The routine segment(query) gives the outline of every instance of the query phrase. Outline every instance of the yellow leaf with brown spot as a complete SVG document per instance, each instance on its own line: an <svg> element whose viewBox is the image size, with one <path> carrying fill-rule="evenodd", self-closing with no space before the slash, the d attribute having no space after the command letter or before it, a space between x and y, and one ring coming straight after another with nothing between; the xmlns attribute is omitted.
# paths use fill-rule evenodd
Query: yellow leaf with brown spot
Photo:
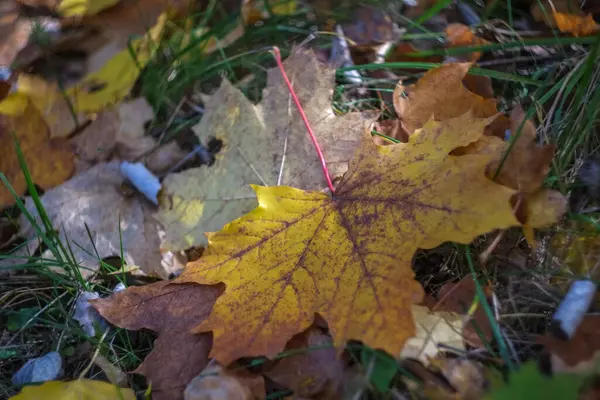
<svg viewBox="0 0 600 400"><path fill-rule="evenodd" d="M11 400L26 400L49 399L72 400L135 400L135 394L131 389L119 387L103 381L83 379L79 379L68 382L54 381L48 381L38 386L27 386L17 395L11 398Z"/></svg>
<svg viewBox="0 0 600 400"><path fill-rule="evenodd" d="M4 173L18 195L22 195L26 189L26 182L15 150L14 137L18 140L26 163L34 183L46 190L60 184L72 175L74 168L74 157L67 143L59 140L50 140L47 127L40 113L31 103L25 102L22 115L10 116L0 115L0 172ZM14 203L15 199L5 186L1 184L0 191L0 209Z"/></svg>
<svg viewBox="0 0 600 400"><path fill-rule="evenodd" d="M254 210L227 225L219 232L209 235L209 245L202 258L189 264L178 281L206 284L225 282L226 291L217 301L209 317L196 328L196 332L212 331L214 339L211 356L226 364L240 357L265 355L271 358L282 350L293 335L310 327L317 312L327 321L335 346L341 346L351 339L360 340L372 347L399 354L407 340L416 333L411 306L422 299L423 291L411 268L413 257L418 248L432 248L446 241L469 243L477 236L495 229L519 225L513 214L510 199L516 191L487 179L484 172L490 156L478 154L451 155L452 150L480 139L490 118L476 118L468 113L457 118L439 122L431 120L409 138L409 142L382 147L376 146L367 132L334 195L304 191L286 186L270 187L254 186L260 204Z"/></svg>

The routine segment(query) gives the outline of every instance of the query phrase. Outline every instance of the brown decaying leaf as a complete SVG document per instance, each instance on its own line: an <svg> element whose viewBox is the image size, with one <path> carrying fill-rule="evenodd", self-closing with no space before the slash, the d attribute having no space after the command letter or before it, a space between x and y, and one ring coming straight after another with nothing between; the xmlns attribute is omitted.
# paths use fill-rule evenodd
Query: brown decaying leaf
<svg viewBox="0 0 600 400"><path fill-rule="evenodd" d="M547 334L538 338L537 342L545 346L551 355L551 359L553 371L558 373L563 372L582 372L589 371L597 362L600 357L600 316L596 315L586 315L575 332L575 334L571 339L566 341L558 339L551 334Z"/></svg>
<svg viewBox="0 0 600 400"><path fill-rule="evenodd" d="M60 140L50 140L47 127L40 113L29 102L23 113L18 116L6 116L0 115L0 170L4 173L18 195L22 195L26 189L26 183L18 159L14 144L13 131L18 140L26 163L35 184L45 189L49 189L61 183L70 177L74 169L74 157L69 145L65 142ZM15 199L6 187L2 184L0 188L0 208L13 204Z"/></svg>
<svg viewBox="0 0 600 400"><path fill-rule="evenodd" d="M516 106L512 111L510 115L510 130L512 135L516 135L521 124L523 124L520 135L514 142L513 146L506 158L498 176L497 175L496 181L502 184L526 193L533 193L541 187L546 176L549 171L551 161L554 155L555 145L540 145L536 144L536 127L529 119L523 123L525 114L520 106ZM490 173L494 174L500 165L502 158L499 158L490 163ZM505 146L507 152L509 148L508 141ZM505 153L500 153L501 157Z"/></svg>
<svg viewBox="0 0 600 400"><path fill-rule="evenodd" d="M309 349L305 352L287 356L276 362L265 374L269 378L293 391L296 396L302 398L328 398L338 391L343 376L344 362L338 355L336 349L332 347L318 348L331 344L331 337L323 333L320 329L313 326L292 338L286 346L286 350Z"/></svg>
<svg viewBox="0 0 600 400"><path fill-rule="evenodd" d="M20 50L25 47L29 39L33 23L27 18L21 16L21 7L15 0L2 0L0 4L0 67L9 68Z"/></svg>
<svg viewBox="0 0 600 400"><path fill-rule="evenodd" d="M168 232L163 248L176 250L206 244L205 233L219 230L227 223L256 207L256 198L249 184L286 185L308 190L321 190L327 187L322 174L320 162L279 71L275 68L268 71L268 83L260 103L254 106L237 88L224 80L221 87L206 103L206 111L200 123L193 130L205 146L214 137L224 142L212 167L193 168L180 173L168 175L164 180L157 217ZM335 79L335 71L319 63L312 52L294 51L283 63L323 151L328 168L333 177L343 174L347 168L347 163L359 141L364 129L364 118L358 112L337 116L331 108L331 96Z"/></svg>
<svg viewBox="0 0 600 400"><path fill-rule="evenodd" d="M207 317L216 299L223 291L223 285L208 286L193 284L174 284L165 281L139 287L131 287L108 298L94 301L93 305L103 317L119 327L134 330L145 328L157 332L158 336L152 351L135 371L147 377L152 385L153 400L173 400L182 399L186 385L208 364L208 355L212 342L211 333L194 334L190 330L200 321Z"/></svg>
<svg viewBox="0 0 600 400"><path fill-rule="evenodd" d="M419 57L415 57L408 55L411 53L416 53L420 50L416 48L411 43L405 42L401 42L393 48L386 59L386 62L422 62L441 63L444 57L438 56Z"/></svg>
<svg viewBox="0 0 600 400"><path fill-rule="evenodd" d="M489 42L475 35L468 26L460 23L453 23L446 26L447 47L451 48L455 47L482 46L490 43ZM475 52L461 54L457 55L458 59L471 62L476 62L484 54L480 51L473 51Z"/></svg>
<svg viewBox="0 0 600 400"><path fill-rule="evenodd" d="M476 296L475 283L471 277L467 277L455 283L446 283L440 289L437 296L438 300L433 309L450 311L461 314L466 314L473 303ZM483 348L485 346L477 332L478 328L487 344L493 339L492 330L488 319L481 305L480 304L468 323L464 326L463 336L464 340L470 345L476 348Z"/></svg>
<svg viewBox="0 0 600 400"><path fill-rule="evenodd" d="M81 161L88 163L94 163L111 159L117 159L123 161L133 161L156 146L157 140L145 134L145 124L154 118L153 110L144 98L140 98L122 103L99 113L94 121L71 140L76 149L76 153ZM175 142L171 142L155 150L145 161L147 168L156 173L162 172L175 164L186 155Z"/></svg>
<svg viewBox="0 0 600 400"><path fill-rule="evenodd" d="M398 84L394 92L394 107L404 130L408 135L412 134L415 130L420 128L432 117L436 120L441 121L458 117L471 109L475 118L485 118L493 116L498 113L495 99L481 97L465 88L462 81L472 64L466 63L454 63L443 65L427 72L416 84L406 87Z"/></svg>
<svg viewBox="0 0 600 400"><path fill-rule="evenodd" d="M197 377L193 378L186 388L184 394L184 400L260 400L264 399L266 395L264 379L262 376L252 374L240 368L228 370L217 364L213 364L206 367Z"/></svg>
<svg viewBox="0 0 600 400"><path fill-rule="evenodd" d="M98 258L120 256L122 243L124 254L124 261L129 265L139 265L144 272L166 278L169 272L161 268L160 240L158 234L158 224L151 216L152 205L140 196L125 197L122 192L121 185L124 179L121 175L118 162L99 164L59 186L49 190L44 194L41 201L54 227L59 232L62 243L70 242L74 257L84 277L88 277L99 268ZM24 216L19 216L20 234L36 243L35 231ZM26 207L35 218L39 220L39 215L31 198L27 198ZM49 252L44 257L53 258ZM89 227L91 239L85 227Z"/></svg>

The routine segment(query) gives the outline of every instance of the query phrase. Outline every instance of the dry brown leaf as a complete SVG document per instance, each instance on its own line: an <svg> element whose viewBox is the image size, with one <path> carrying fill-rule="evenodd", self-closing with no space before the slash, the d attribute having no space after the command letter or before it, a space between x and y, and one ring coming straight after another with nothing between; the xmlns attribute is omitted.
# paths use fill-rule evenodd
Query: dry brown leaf
<svg viewBox="0 0 600 400"><path fill-rule="evenodd" d="M545 346L551 355L551 359L553 371L559 373L583 372L588 371L596 365L597 361L600 357L600 316L596 315L586 315L575 332L575 335L570 339L565 341L557 338L551 334L547 334L538 338L537 342Z"/></svg>
<svg viewBox="0 0 600 400"><path fill-rule="evenodd" d="M208 366L196 377L188 384L183 395L185 400L261 400L265 398L265 387L263 377L250 374L242 369L233 369L227 370L217 364Z"/></svg>
<svg viewBox="0 0 600 400"><path fill-rule="evenodd" d="M122 241L124 260L128 265L137 265L146 273L166 278L169 273L161 268L160 240L158 235L159 225L151 216L152 206L140 196L125 197L121 188L124 179L120 172L119 163L99 164L59 186L49 190L42 196L42 203L54 227L59 232L62 243L70 242L75 259L84 277L88 277L100 267L97 257L103 258L120 255ZM33 241L35 237L35 232L26 218L22 215L19 219L21 235ZM26 207L37 220L39 216L31 198L27 198ZM90 228L92 238L87 234L86 226ZM44 253L44 258L53 256Z"/></svg>
<svg viewBox="0 0 600 400"><path fill-rule="evenodd" d="M99 113L96 119L71 141L76 146L78 156L83 160L90 162L95 162L107 160L114 154L120 160L132 161L155 146L156 141L152 138L145 135L145 123L154 119L153 110L144 98L140 98L123 103Z"/></svg>
<svg viewBox="0 0 600 400"><path fill-rule="evenodd" d="M165 177L157 218L164 224L167 234L165 248L175 250L206 244L205 232L217 231L229 222L255 207L257 203L250 184L277 185L288 185L303 189L320 190L326 187L318 157L278 69L268 71L268 84L261 103L254 105L237 89L225 80L206 105L206 112L201 121L194 129L202 144L207 145L213 137L223 141L223 145L213 166L195 168ZM364 132L363 118L358 112L337 116L330 107L335 71L319 64L312 52L293 52L284 65L322 148L330 172L335 178L347 170L347 162Z"/></svg>
<svg viewBox="0 0 600 400"><path fill-rule="evenodd" d="M514 140L514 144L507 156L497 177L496 181L502 184L526 193L533 193L541 187L546 176L549 171L551 161L554 155L555 145L539 145L535 143L536 137L536 126L529 120L524 122L519 138ZM525 114L519 105L512 110L510 117L511 129L511 135L516 135L518 129L524 121ZM503 153L500 153L500 157L490 163L489 169L490 173L495 174L502 161ZM507 141L505 147L507 152L509 149L509 144Z"/></svg>
<svg viewBox="0 0 600 400"><path fill-rule="evenodd" d="M421 127L432 117L436 120L441 121L457 117L471 110L474 117L481 118L489 117L498 114L495 99L486 99L466 89L462 82L470 67L470 63L454 63L444 65L429 71L414 85L406 87L399 84L394 91L394 107L405 131L409 135Z"/></svg>
<svg viewBox="0 0 600 400"><path fill-rule="evenodd" d="M15 0L2 0L0 4L0 67L5 68L10 67L20 50L24 48L28 42L32 27L32 21L25 17L21 16L21 7Z"/></svg>
<svg viewBox="0 0 600 400"><path fill-rule="evenodd" d="M435 366L451 385L455 389L461 400L477 400L482 399L488 387L488 383L485 374L485 368L481 363L464 358L438 358L432 362Z"/></svg>
<svg viewBox="0 0 600 400"><path fill-rule="evenodd" d="M103 317L119 327L134 330L145 328L157 332L158 336L152 351L135 371L147 377L152 385L153 400L181 400L186 386L208 364L208 353L212 344L211 333L192 334L191 329L200 321L207 317L216 299L223 291L222 285L208 286L192 284L174 284L164 281L138 287L131 287L108 298L94 301L93 305Z"/></svg>
<svg viewBox="0 0 600 400"><path fill-rule="evenodd" d="M6 116L0 115L0 170L4 173L18 195L22 195L26 189L26 182L16 153L13 134L19 142L25 161L35 184L46 190L60 184L70 177L74 169L74 156L66 142L59 140L50 140L47 127L41 115L31 104L27 103L24 112L17 116ZM15 199L6 187L2 184L0 188L0 208L13 204Z"/></svg>
<svg viewBox="0 0 600 400"><path fill-rule="evenodd" d="M466 277L456 283L446 283L440 289L437 297L439 301L433 309L450 311L459 314L466 315L472 305L476 295L475 283L471 277ZM468 323L463 330L463 339L470 345L476 348L483 348L485 345L479 336L477 329L480 331L486 343L489 343L493 337L491 326L486 314L481 305L479 305Z"/></svg>
<svg viewBox="0 0 600 400"><path fill-rule="evenodd" d="M460 23L453 23L448 25L446 29L447 43L447 47L451 48L456 47L481 46L489 44L489 42L475 35L468 26ZM480 51L473 51L475 52L461 54L457 56L460 60L472 62L476 62L484 54Z"/></svg>
<svg viewBox="0 0 600 400"><path fill-rule="evenodd" d="M293 337L286 346L286 350L308 349L308 351L287 356L277 362L264 374L274 381L293 391L295 396L302 398L314 398L319 395L327 398L337 391L343 377L344 363L339 357L335 348L331 347L319 348L332 344L331 338L316 327L311 327L305 331Z"/></svg>

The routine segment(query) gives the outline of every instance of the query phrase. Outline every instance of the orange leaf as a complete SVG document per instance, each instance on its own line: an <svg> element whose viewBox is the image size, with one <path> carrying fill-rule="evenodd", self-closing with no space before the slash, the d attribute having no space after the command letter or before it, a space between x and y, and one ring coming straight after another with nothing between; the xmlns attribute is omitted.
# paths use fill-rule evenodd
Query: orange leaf
<svg viewBox="0 0 600 400"><path fill-rule="evenodd" d="M222 286L202 286L194 284L171 284L167 280L140 287L131 287L108 298L94 301L93 306L110 322L120 327L133 330L145 328L158 332L158 338L154 344L154 348L135 372L139 373L147 377L152 385L153 400L182 399L186 384L201 372L208 362L208 353L212 342L210 334L192 334L189 330L207 317L216 299L222 292Z"/></svg>
<svg viewBox="0 0 600 400"><path fill-rule="evenodd" d="M13 133L19 142L26 163L34 182L45 190L58 185L70 177L74 169L74 157L66 142L59 140L50 140L47 126L41 114L30 102L26 102L25 109L20 115L10 116L0 115L0 171L4 173L18 195L22 195L26 189L26 183L16 154ZM5 186L1 184L0 193L0 209L14 203L14 198Z"/></svg>
<svg viewBox="0 0 600 400"><path fill-rule="evenodd" d="M570 14L557 12L553 12L556 24L560 31L564 33L570 33L574 36L589 36L599 31L600 26L595 21L591 15L581 16Z"/></svg>
<svg viewBox="0 0 600 400"><path fill-rule="evenodd" d="M447 43L447 47L451 48L456 47L480 46L489 44L489 42L475 35L468 26L460 23L453 23L448 25L446 29ZM475 52L458 55L458 58L465 61L475 62L484 54L480 51L473 51Z"/></svg>
<svg viewBox="0 0 600 400"><path fill-rule="evenodd" d="M484 171L490 157L486 155L455 156L448 154L454 149L480 139L490 119L479 119L468 113L457 118L440 122L430 120L406 142L378 148L366 133L333 197L321 192L308 192L288 187L254 187L260 205L251 212L227 225L219 232L209 235L209 245L203 257L188 265L178 281L208 284L224 282L227 290L217 301L208 319L195 328L196 332L213 331L214 343L211 355L226 364L240 357L264 355L272 357L282 350L293 335L304 330L313 323L315 313L321 314L328 323L335 345L342 346L350 339L357 339L372 347L399 354L406 340L416 334L411 305L420 301L423 295L422 287L413 278L412 259L417 249L434 247L448 240L468 244L478 235L492 230L517 225L510 203L514 190L486 179Z"/></svg>

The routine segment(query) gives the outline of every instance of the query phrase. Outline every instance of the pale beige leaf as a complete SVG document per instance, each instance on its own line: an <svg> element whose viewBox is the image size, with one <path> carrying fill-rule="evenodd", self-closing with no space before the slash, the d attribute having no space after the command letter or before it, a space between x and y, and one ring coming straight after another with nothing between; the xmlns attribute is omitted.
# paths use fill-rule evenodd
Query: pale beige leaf
<svg viewBox="0 0 600 400"><path fill-rule="evenodd" d="M144 272L167 278L167 272L161 269L160 241L158 234L159 225L151 216L152 206L140 196L124 197L121 187L123 180L117 162L97 165L61 185L47 191L42 198L42 203L54 227L58 232L63 243L69 240L76 261L84 277L89 276L99 268L98 257L120 256L121 248L121 237L125 262L129 265L139 265ZM35 232L25 217L21 216L19 220L22 235L33 240L35 236ZM31 198L27 198L26 205L30 213L39 221L39 217ZM91 235L91 239L86 229L86 223ZM43 257L52 257L50 253Z"/></svg>
<svg viewBox="0 0 600 400"><path fill-rule="evenodd" d="M213 137L222 141L223 145L213 166L196 168L168 176L165 180L157 218L164 224L167 234L165 249L179 249L206 244L205 232L216 231L258 205L249 184L270 185L288 185L307 190L320 190L326 188L319 160L302 121L278 69L268 71L268 84L260 104L254 105L226 80L206 104L206 112L201 121L194 129L201 142L206 146ZM330 172L335 177L347 171L347 161L351 156L364 130L364 117L357 113L337 116L332 109L331 100L335 71L320 64L312 52L294 52L284 64L287 72L321 146Z"/></svg>
<svg viewBox="0 0 600 400"><path fill-rule="evenodd" d="M401 358L413 358L418 359L428 365L429 359L435 357L440 351L439 345L443 344L451 349L464 350L463 338L462 336L463 324L462 317L455 313L442 311L432 312L426 307L413 304L412 311L416 327L416 335L407 341L400 355Z"/></svg>

